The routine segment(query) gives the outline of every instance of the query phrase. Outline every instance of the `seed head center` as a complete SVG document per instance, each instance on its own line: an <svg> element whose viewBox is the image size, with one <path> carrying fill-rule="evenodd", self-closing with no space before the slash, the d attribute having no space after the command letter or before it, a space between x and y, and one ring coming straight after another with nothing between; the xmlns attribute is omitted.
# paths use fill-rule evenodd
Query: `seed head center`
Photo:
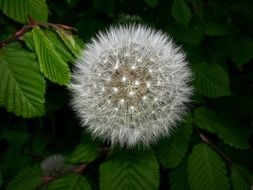
<svg viewBox="0 0 253 190"><path fill-rule="evenodd" d="M147 84L148 84L151 77L150 73L146 70L143 68L138 68L135 66L124 66L117 68L113 74L112 75L111 80L108 84L108 89L111 90L112 95L110 97L111 102L112 102L116 104L125 104L133 107L137 106L140 102L145 100L149 91L149 88Z"/></svg>

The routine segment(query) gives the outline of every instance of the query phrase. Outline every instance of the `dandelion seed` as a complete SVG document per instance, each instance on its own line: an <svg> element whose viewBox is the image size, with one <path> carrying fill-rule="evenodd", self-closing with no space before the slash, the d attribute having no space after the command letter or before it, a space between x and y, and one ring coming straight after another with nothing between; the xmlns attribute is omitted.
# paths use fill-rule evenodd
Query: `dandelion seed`
<svg viewBox="0 0 253 190"><path fill-rule="evenodd" d="M188 84L191 82L192 74L184 55L180 48L175 45L169 36L159 31L140 25L111 27L106 33L99 33L97 38L93 38L84 51L81 57L77 62L70 88L73 94L72 106L85 125L86 129L94 136L109 141L113 145L118 144L123 147L130 147L143 144L147 146L155 142L161 137L171 133L175 128L175 124L182 119L186 112L186 106L190 99L192 92L192 87ZM99 88L93 88L91 84L95 83Z"/></svg>

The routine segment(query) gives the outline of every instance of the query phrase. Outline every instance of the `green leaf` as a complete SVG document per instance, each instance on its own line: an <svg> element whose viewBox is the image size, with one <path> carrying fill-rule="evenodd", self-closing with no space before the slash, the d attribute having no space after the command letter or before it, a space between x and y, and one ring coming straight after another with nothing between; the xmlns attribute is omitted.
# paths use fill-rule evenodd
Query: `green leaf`
<svg viewBox="0 0 253 190"><path fill-rule="evenodd" d="M230 57L236 64L239 67L244 64L253 59L253 40L246 36L236 36L232 38L230 43L228 47L228 53Z"/></svg>
<svg viewBox="0 0 253 190"><path fill-rule="evenodd" d="M218 21L211 21L205 20L203 24L204 24L205 35L206 34L210 36L222 36L230 34L234 32L235 30L235 28L233 26L226 23L222 23Z"/></svg>
<svg viewBox="0 0 253 190"><path fill-rule="evenodd" d="M187 170L187 162L183 162L183 163L169 173L170 187L171 190L190 190L188 179Z"/></svg>
<svg viewBox="0 0 253 190"><path fill-rule="evenodd" d="M15 20L21 23L28 23L29 21L28 16L30 16L33 20L40 21L47 21L48 17L48 6L47 8L46 0L0 0L0 8L6 15Z"/></svg>
<svg viewBox="0 0 253 190"><path fill-rule="evenodd" d="M251 189L251 185L246 179L243 175L243 170L242 172L241 167L235 164L233 164L231 168L231 177L232 183L234 190L249 190Z"/></svg>
<svg viewBox="0 0 253 190"><path fill-rule="evenodd" d="M187 151L190 139L192 132L192 127L190 124L186 124L182 126L181 126L179 130L169 139L165 139L160 143L158 145L155 149L157 155L159 160L164 168L171 168L175 167L179 164L180 164Z"/></svg>
<svg viewBox="0 0 253 190"><path fill-rule="evenodd" d="M230 95L229 86L229 78L227 73L221 66L214 64L213 65L205 63L201 63L197 64L193 64L193 70L195 74L195 85L198 92L202 95L206 96L210 98L215 98L223 96Z"/></svg>
<svg viewBox="0 0 253 190"><path fill-rule="evenodd" d="M46 29L42 31L44 32L44 33L47 38L50 39L51 43L53 44L54 48L56 51L65 62L73 62L74 58L72 54L67 47L54 31ZM30 32L26 33L23 39L24 39L25 42L27 46L31 51L35 51L34 47L33 34L31 30Z"/></svg>
<svg viewBox="0 0 253 190"><path fill-rule="evenodd" d="M30 135L26 131L16 130L8 130L0 134L0 138L1 138L5 139L8 143L12 150L13 151L17 152L17 154L19 154L22 146L29 140Z"/></svg>
<svg viewBox="0 0 253 190"><path fill-rule="evenodd" d="M185 1L183 0L174 0L172 5L172 9L171 11L172 15L176 21L177 21L182 24L186 26L188 26L189 22L191 18L191 11L189 7Z"/></svg>
<svg viewBox="0 0 253 190"><path fill-rule="evenodd" d="M33 190L41 184L42 174L42 172L39 166L32 166L34 167L29 167L24 169L15 176L11 181L7 187L7 190Z"/></svg>
<svg viewBox="0 0 253 190"><path fill-rule="evenodd" d="M171 27L169 28L169 32L176 40L186 44L197 45L201 44L204 38L204 33L202 27L196 22L197 23L192 23L191 27L187 28L179 27ZM191 36L190 38L188 37Z"/></svg>
<svg viewBox="0 0 253 190"><path fill-rule="evenodd" d="M80 175L74 174L68 174L61 177L49 184L47 190L91 190L91 187L89 183L86 178Z"/></svg>
<svg viewBox="0 0 253 190"><path fill-rule="evenodd" d="M210 133L214 133L218 135L225 143L231 146L242 149L248 149L249 145L246 138L245 137L238 129L227 123L216 115L215 113L210 110L208 110L204 108L197 108L195 111L195 122L198 127L206 130L210 132Z"/></svg>
<svg viewBox="0 0 253 190"><path fill-rule="evenodd" d="M59 29L60 30L56 30L56 31L61 39L65 44L71 53L77 58L80 56L82 49L84 45L82 41L80 40L82 39L77 38L77 37L70 34L66 33L66 31Z"/></svg>
<svg viewBox="0 0 253 190"><path fill-rule="evenodd" d="M67 63L63 60L54 47L53 43L51 41L42 30L38 27L37 27L32 30L32 31L35 50L38 60L40 67L41 72L50 80L59 84L68 84L70 80L70 71L68 66Z"/></svg>
<svg viewBox="0 0 253 190"><path fill-rule="evenodd" d="M159 166L153 152L139 151L141 152L127 151L122 151L115 154L108 160L100 166L100 184L101 190L121 190L125 189L144 190L151 190L158 189L159 183Z"/></svg>
<svg viewBox="0 0 253 190"><path fill-rule="evenodd" d="M216 189L221 190L227 190L229 189L229 185L227 176L227 172L224 164L218 154L211 149L208 145L203 144L199 144L194 146L193 150L189 157L188 164L188 178L190 186L192 190L212 190Z"/></svg>
<svg viewBox="0 0 253 190"><path fill-rule="evenodd" d="M96 159L99 155L100 149L99 151L99 147L95 143L89 142L90 143L85 143L79 144L71 154L68 159L69 162L74 164L83 163L87 163L91 162Z"/></svg>
<svg viewBox="0 0 253 190"><path fill-rule="evenodd" d="M158 1L159 0L145 0L146 4L150 6L152 8L153 8L157 5Z"/></svg>
<svg viewBox="0 0 253 190"><path fill-rule="evenodd" d="M36 62L35 55L23 49L17 44L12 44L1 49L0 52L0 101L1 105L5 107L9 112L14 112L17 116L21 116L25 118L30 118L38 116L42 116L45 112L44 107L45 97L44 99L45 89L45 82L39 70L38 66Z"/></svg>

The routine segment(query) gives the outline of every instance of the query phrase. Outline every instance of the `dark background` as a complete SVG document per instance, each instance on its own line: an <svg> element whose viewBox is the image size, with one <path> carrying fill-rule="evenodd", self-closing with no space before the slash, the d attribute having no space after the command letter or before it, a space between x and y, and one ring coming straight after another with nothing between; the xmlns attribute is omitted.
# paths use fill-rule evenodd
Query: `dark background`
<svg viewBox="0 0 253 190"><path fill-rule="evenodd" d="M216 97L211 97L201 87L198 75L193 83L195 87L195 92L189 114L194 115L195 109L200 107L211 110L229 126L233 126L243 135L251 148L241 150L227 145L217 135L204 130L203 131L220 149L234 161L249 170L253 171L253 135L253 66L252 62L253 54L253 2L249 0L234 1L230 0L186 0L181 8L173 7L174 1L158 0L157 2L153 0L122 0L116 1L110 0L106 1L100 0L52 0L47 1L50 12L49 17L49 22L63 24L75 27L77 30L76 34L86 43L97 31L105 29L111 25L122 23L142 23L154 27L170 34L177 43L182 46L194 71L194 65L201 63L216 64L222 67L230 78L227 85L230 94L220 92ZM5 187L17 172L26 167L40 162L49 155L57 153L68 155L78 144L84 136L78 120L69 106L71 100L69 91L64 87L47 81L46 100L46 116L30 119L24 119L7 112L5 108L0 108L0 169ZM22 26L0 12L0 39L4 39ZM104 157L89 166L89 172L85 173L88 177L95 189L98 188L99 174L99 163L104 162ZM170 189L168 175L172 170L160 167L160 189ZM190 147L201 141L195 130L190 143ZM211 76L216 74L210 72Z"/></svg>

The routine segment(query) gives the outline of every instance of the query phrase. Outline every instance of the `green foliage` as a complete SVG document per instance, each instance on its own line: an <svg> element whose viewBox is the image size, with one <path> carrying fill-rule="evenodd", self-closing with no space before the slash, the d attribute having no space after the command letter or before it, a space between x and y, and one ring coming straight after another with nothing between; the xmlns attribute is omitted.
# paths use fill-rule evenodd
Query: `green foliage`
<svg viewBox="0 0 253 190"><path fill-rule="evenodd" d="M171 137L173 138L167 139L167 138L160 142L155 149L156 152L159 160L164 168L171 168L175 167L179 164L180 164L187 151L192 132L192 127L190 122L179 128L177 132Z"/></svg>
<svg viewBox="0 0 253 190"><path fill-rule="evenodd" d="M86 178L80 175L74 174L69 174L59 178L48 185L47 190L82 190L91 190L91 187L89 183Z"/></svg>
<svg viewBox="0 0 253 190"><path fill-rule="evenodd" d="M218 21L206 20L204 23L204 28L205 34L212 36L224 36L230 34L234 32L234 30L233 26L230 25L226 23L222 23Z"/></svg>
<svg viewBox="0 0 253 190"><path fill-rule="evenodd" d="M159 0L145 0L145 1L149 6L153 8L157 5L158 1Z"/></svg>
<svg viewBox="0 0 253 190"><path fill-rule="evenodd" d="M252 28L253 12L253 0L236 1L224 0L205 1L201 0L144 0L140 1L66 0L61 1L53 0L0 0L0 117L0 188L9 190L58 189L68 190L93 189L111 190L116 189L136 189L209 190L249 190L253 185L253 151L252 147L253 131L252 119L253 115L253 65L253 32ZM109 25L125 24L130 22L148 25L169 34L177 44L183 48L194 74L193 79L194 90L193 100L188 109L190 119L183 118L182 124L169 137L164 137L155 145L145 150L122 150L108 147L107 143L97 142L84 132L69 105L69 92L66 90L75 61L81 54L85 46L98 30L105 31ZM67 162L62 175L55 178L45 176L38 165L49 155L63 153ZM212 144L198 144L202 141ZM213 145L219 150L212 149Z"/></svg>
<svg viewBox="0 0 253 190"><path fill-rule="evenodd" d="M52 42L39 27L35 27L32 31L33 38L35 51L37 56L41 72L50 80L59 84L68 84L70 80L70 71L67 64L54 48L54 46Z"/></svg>
<svg viewBox="0 0 253 190"><path fill-rule="evenodd" d="M221 159L218 154L211 149L211 148L204 144L197 144L199 145L195 145L189 157L188 164L188 171L189 175L188 177L190 186L192 190L212 190L216 189L223 190L228 190L229 186L225 164L223 163Z"/></svg>
<svg viewBox="0 0 253 190"><path fill-rule="evenodd" d="M136 152L132 151L121 151L112 156L104 163L100 167L100 174L101 172L100 181L100 186L102 190L123 190L121 189L150 190L157 189L159 185L159 167L157 161L153 152L143 151Z"/></svg>
<svg viewBox="0 0 253 190"><path fill-rule="evenodd" d="M232 164L231 171L231 176L232 184L235 190L248 190L252 189L250 187L250 182L246 180L246 179L243 174L243 171L242 171L240 166L234 164L233 166Z"/></svg>
<svg viewBox="0 0 253 190"><path fill-rule="evenodd" d="M99 148L97 144L89 142L85 143L82 143L78 145L70 155L68 159L69 162L72 163L76 164L79 163L88 163L96 159L99 155Z"/></svg>
<svg viewBox="0 0 253 190"><path fill-rule="evenodd" d="M5 107L9 112L13 112L17 115L25 118L29 118L43 115L45 111L44 110L44 104L45 100L44 96L45 90L45 82L39 71L38 66L36 62L35 55L23 49L17 44L13 44L5 47L0 50L0 94L1 92L0 101L0 105Z"/></svg>
<svg viewBox="0 0 253 190"><path fill-rule="evenodd" d="M186 0L174 0L172 5L172 9L171 11L172 15L176 21L177 20L180 24L181 23L186 26L188 26L189 22L191 18L191 11L189 7L185 1Z"/></svg>
<svg viewBox="0 0 253 190"><path fill-rule="evenodd" d="M245 36L239 36L237 37L232 39L230 43L229 49L228 50L230 58L239 66L243 65L244 64L253 58L253 40Z"/></svg>
<svg viewBox="0 0 253 190"><path fill-rule="evenodd" d="M48 17L48 8L45 0L0 0L0 8L6 15L15 20L21 23L25 23L29 21L28 16L37 21L47 21Z"/></svg>
<svg viewBox="0 0 253 190"><path fill-rule="evenodd" d="M216 98L221 96L225 96L230 94L229 87L229 80L228 75L224 69L221 66L217 65L213 65L205 63L204 63L193 64L193 68L195 76L195 85L198 92L202 95L206 96L210 98Z"/></svg>
<svg viewBox="0 0 253 190"><path fill-rule="evenodd" d="M170 186L172 190L190 190L188 179L187 166L187 162L184 162L172 171L170 172L169 177L170 182Z"/></svg>
<svg viewBox="0 0 253 190"><path fill-rule="evenodd" d="M195 122L198 127L207 130L208 132L217 134L225 143L231 146L242 149L246 149L250 147L245 136L236 128L228 124L218 117L215 113L210 110L203 108L199 108L195 110Z"/></svg>
<svg viewBox="0 0 253 190"><path fill-rule="evenodd" d="M74 37L74 36L67 33L63 30L61 29L60 29L56 30L56 31L61 39L65 44L66 46L69 50L76 58L81 54L82 48L84 48L84 45L81 40L76 37ZM66 61L72 61L72 59L68 60ZM60 54L63 55L65 55L65 53Z"/></svg>
<svg viewBox="0 0 253 190"><path fill-rule="evenodd" d="M9 184L7 188L7 190L33 190L41 184L42 176L42 172L39 166L35 166L31 167L25 168L16 175Z"/></svg>

